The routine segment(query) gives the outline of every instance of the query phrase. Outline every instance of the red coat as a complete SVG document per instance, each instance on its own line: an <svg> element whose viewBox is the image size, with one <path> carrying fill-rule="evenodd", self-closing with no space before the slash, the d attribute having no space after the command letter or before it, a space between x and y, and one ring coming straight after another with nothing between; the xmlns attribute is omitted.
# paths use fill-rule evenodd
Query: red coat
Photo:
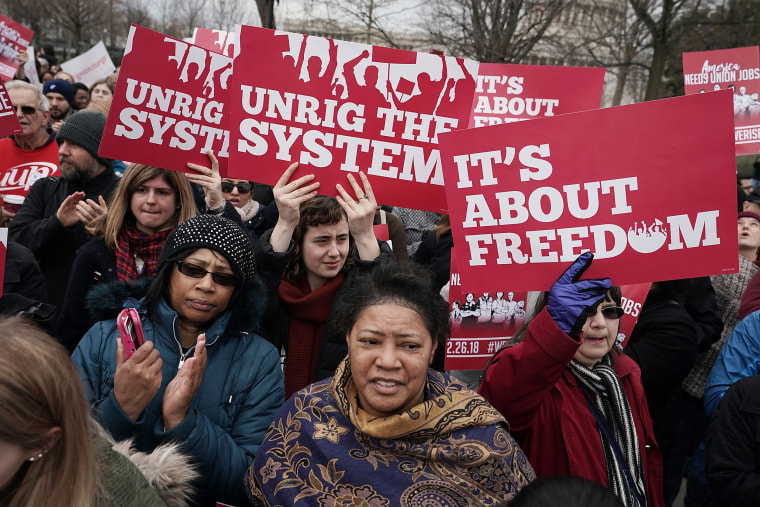
<svg viewBox="0 0 760 507"><path fill-rule="evenodd" d="M583 477L609 487L604 456L596 422L574 377L566 368L580 344L562 332L545 309L529 325L526 338L522 343L499 352L486 372L479 393L504 415L511 427L511 432L524 451L538 476L569 475ZM662 458L656 442L641 380L639 367L627 355L614 355L615 368L629 402L642 451L648 503L652 507L664 507Z"/></svg>

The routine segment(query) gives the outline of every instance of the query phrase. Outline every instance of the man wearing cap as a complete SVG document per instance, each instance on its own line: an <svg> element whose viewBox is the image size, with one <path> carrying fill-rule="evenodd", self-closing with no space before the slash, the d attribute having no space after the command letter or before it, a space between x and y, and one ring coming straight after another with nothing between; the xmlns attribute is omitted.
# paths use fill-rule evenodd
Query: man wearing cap
<svg viewBox="0 0 760 507"><path fill-rule="evenodd" d="M119 180L111 168L111 160L99 157L98 149L106 121L105 114L93 111L83 110L72 115L62 126L56 137L59 147L59 164L62 176L41 179L34 183L25 200L9 228L9 238L30 248L37 258L48 288L48 303L60 307L67 287L69 274L77 249L90 238L84 227L106 212L105 200L109 198Z"/></svg>
<svg viewBox="0 0 760 507"><path fill-rule="evenodd" d="M60 79L52 79L44 83L43 88L43 93L48 101L51 121L53 130L57 132L61 126L69 117L72 112L74 101L74 86L66 80Z"/></svg>
<svg viewBox="0 0 760 507"><path fill-rule="evenodd" d="M6 194L26 195L33 183L38 179L48 176L56 176L60 174L58 170L58 147L55 141L55 133L48 129L49 116L47 100L37 87L28 83L16 80L5 83L8 94L22 129L21 133L0 139L0 193Z"/></svg>

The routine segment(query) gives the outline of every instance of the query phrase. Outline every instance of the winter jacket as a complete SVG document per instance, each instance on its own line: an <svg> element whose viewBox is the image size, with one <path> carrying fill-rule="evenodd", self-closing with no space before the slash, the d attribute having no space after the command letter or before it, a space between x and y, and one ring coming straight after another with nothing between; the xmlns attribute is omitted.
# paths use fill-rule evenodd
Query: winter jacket
<svg viewBox="0 0 760 507"><path fill-rule="evenodd" d="M96 321L85 306L87 295L96 284L106 284L117 280L116 265L116 258L114 253L108 250L102 238L92 238L78 250L71 271L71 276L61 309L57 330L55 335L56 339L70 351L75 349L79 341Z"/></svg>
<svg viewBox="0 0 760 507"><path fill-rule="evenodd" d="M255 333L260 312L264 304L260 286L254 283L246 285L227 311L218 317L206 331L208 361L199 390L184 421L170 431L164 431L162 416L162 397L167 385L176 374L180 360L181 347L177 339L177 315L163 299L157 304L155 321L149 319L144 304L130 297L123 306L139 308L146 339L154 342L163 362L161 388L137 421L133 421L121 410L114 396L113 383L116 361L116 342L118 335L115 319L98 322L79 343L72 357L80 372L96 418L117 440L132 438L138 451L149 452L160 444L173 440L181 442L183 451L191 455L198 463L203 479L198 486L200 493L199 505L213 505L217 501L235 505L244 505L243 478L265 435L267 429L284 400L284 386L277 350ZM116 290L109 286L98 286L92 295L102 299L113 293L119 293L132 285L121 284ZM115 301L104 301L101 311L111 313L120 309L112 307Z"/></svg>
<svg viewBox="0 0 760 507"><path fill-rule="evenodd" d="M544 308L530 324L524 341L497 353L485 373L479 392L504 415L510 425L512 434L525 452L538 476L572 475L582 477L609 487L606 464L597 423L589 409L582 390L567 366L581 344L564 333ZM640 445L646 485L648 505L654 507L664 506L662 458L656 442L638 367L634 361L625 355L614 355L614 364L630 406Z"/></svg>
<svg viewBox="0 0 760 507"><path fill-rule="evenodd" d="M275 252L269 241L272 231L271 229L261 236L254 246L257 274L267 286L268 305L261 322L261 335L273 344L283 355L287 351L290 319L286 308L280 299L278 290L294 248L292 239L286 252ZM315 382L333 376L338 365L348 352L345 334L339 333L332 323L335 310L342 304L345 290L360 273L367 272L383 260L396 259L386 242L379 242L382 254L373 261L365 261L360 258L357 251L353 251L353 265L344 270L346 277L336 296L329 314L322 338L315 378L310 381Z"/></svg>
<svg viewBox="0 0 760 507"><path fill-rule="evenodd" d="M451 263L451 251L454 246L451 230L446 232L437 237L434 230L430 230L423 232L420 244L412 257L413 261L428 266L432 269L433 273L432 285L437 292L445 285L449 282Z"/></svg>
<svg viewBox="0 0 760 507"><path fill-rule="evenodd" d="M91 238L81 222L69 227L64 227L56 216L57 210L66 197L77 191L85 191L85 199L91 199L98 203L98 196L108 199L118 183L119 179L113 172L106 170L91 180L72 182L61 177L50 177L39 180L32 186L23 204L9 226L9 239L21 243L32 251L35 255L46 281L48 294L48 303L60 308L68 284L70 271L78 248Z"/></svg>
<svg viewBox="0 0 760 507"><path fill-rule="evenodd" d="M664 456L675 436L675 408L679 399L681 383L695 363L698 350L697 325L681 303L669 297L659 289L653 289L649 293L624 351L630 357L636 362L641 371L641 377L654 427L656 437Z"/></svg>
<svg viewBox="0 0 760 507"><path fill-rule="evenodd" d="M760 423L760 376L755 375L739 381L728 390L712 420L706 437L706 475L712 489L712 496L716 505L738 507L756 506L760 497Z"/></svg>
<svg viewBox="0 0 760 507"><path fill-rule="evenodd" d="M707 379L703 400L708 417L712 416L726 391L736 382L744 378L760 373L760 309L750 314L737 324L719 354Z"/></svg>

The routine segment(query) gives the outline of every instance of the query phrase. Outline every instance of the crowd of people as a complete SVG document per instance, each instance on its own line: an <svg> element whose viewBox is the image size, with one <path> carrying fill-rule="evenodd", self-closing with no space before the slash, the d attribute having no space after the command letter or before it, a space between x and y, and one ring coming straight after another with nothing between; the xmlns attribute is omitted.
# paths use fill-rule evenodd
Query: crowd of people
<svg viewBox="0 0 760 507"><path fill-rule="evenodd" d="M116 80L109 78L86 88L69 75L44 69L41 89L20 79L5 84L23 131L0 141L2 163L38 162L55 166L61 173L33 181L18 211L1 210L9 235L0 314L0 373L0 504L21 505L460 505L671 506L686 477L686 506L753 505L760 487L757 441L760 361L760 194L737 185L738 273L687 280L662 280L652 283L633 332L625 344L618 340L622 306L621 290L608 278L584 279L594 254L582 253L547 291L523 300L510 291L471 293L450 304L447 299L452 240L450 216L380 206L365 173L351 174L334 189L323 189L316 174L295 176L299 164L287 166L275 186L222 177L213 152L205 165L188 163L185 173L104 158L97 154ZM443 369L442 355L453 326L518 330L491 358L476 386ZM123 310L136 314L144 340L133 353L124 343ZM377 225L387 225L389 241L378 240Z"/></svg>

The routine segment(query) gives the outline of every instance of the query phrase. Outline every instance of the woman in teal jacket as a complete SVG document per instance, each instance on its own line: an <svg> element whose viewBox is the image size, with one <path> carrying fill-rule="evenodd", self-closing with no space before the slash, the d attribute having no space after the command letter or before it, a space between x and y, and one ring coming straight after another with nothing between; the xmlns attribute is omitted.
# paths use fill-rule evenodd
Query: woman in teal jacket
<svg viewBox="0 0 760 507"><path fill-rule="evenodd" d="M236 505L244 504L243 478L261 443L268 427L284 400L284 388L278 353L273 346L256 334L259 314L265 303L258 287L254 287L254 263L249 237L230 220L212 215L200 215L178 226L167 240L161 253L156 277L143 300L127 297L123 306L138 308L147 342L126 360L115 319L98 322L83 338L72 356L79 369L96 418L118 440L133 438L138 450L148 452L160 444L172 440L181 442L183 449L197 460L202 476L198 505L214 505L216 501ZM110 293L126 296L132 291L139 292L139 286L122 284L94 294L92 300ZM104 311L119 310L102 299L94 302Z"/></svg>

